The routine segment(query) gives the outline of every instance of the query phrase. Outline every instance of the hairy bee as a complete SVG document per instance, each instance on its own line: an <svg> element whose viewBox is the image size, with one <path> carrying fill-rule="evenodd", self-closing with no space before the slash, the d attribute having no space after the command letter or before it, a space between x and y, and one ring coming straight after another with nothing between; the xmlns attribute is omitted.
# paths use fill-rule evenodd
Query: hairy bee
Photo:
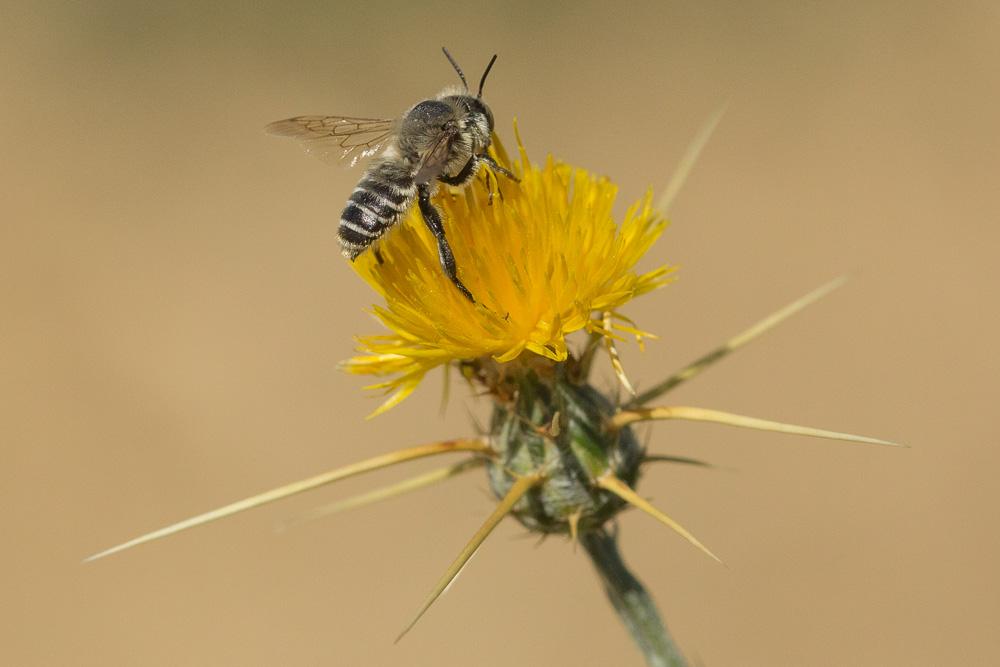
<svg viewBox="0 0 1000 667"><path fill-rule="evenodd" d="M268 132L301 140L310 152L352 160L373 155L385 146L381 154L369 164L341 214L338 235L344 255L353 261L403 218L416 199L425 223L437 241L440 262L445 274L470 301L475 302L474 297L458 276L455 260L445 234L440 213L430 200L440 182L453 186L465 186L474 178L483 162L507 177L517 180L512 173L495 162L488 154L494 123L492 112L481 98L484 83L497 57L493 56L482 75L477 96L471 96L463 72L447 50L443 48L444 53L462 81L464 92L449 88L432 99L422 101L411 108L398 120L371 119L342 116L302 116L276 122L267 126Z"/></svg>

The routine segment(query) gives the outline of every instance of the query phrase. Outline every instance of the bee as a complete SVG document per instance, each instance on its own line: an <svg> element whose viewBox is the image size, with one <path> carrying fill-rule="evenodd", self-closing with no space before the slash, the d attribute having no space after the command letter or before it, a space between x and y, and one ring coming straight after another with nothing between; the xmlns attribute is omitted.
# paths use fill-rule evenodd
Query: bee
<svg viewBox="0 0 1000 667"><path fill-rule="evenodd" d="M440 263L445 274L460 292L474 304L476 299L459 278L453 253L446 237L440 213L430 199L440 183L461 188L471 182L483 164L516 181L516 176L488 155L494 123L492 112L482 100L483 85L497 57L493 55L481 78L477 95L471 95L463 72L446 48L441 49L459 76L464 89L448 88L434 98L418 102L398 120L360 118L344 116L301 116L271 123L266 129L271 133L300 140L308 151L323 157L350 159L353 166L359 158L372 156L385 148L368 166L349 198L340 218L338 236L343 254L352 262L401 220L416 200L423 219L437 243ZM376 260L383 261L375 247Z"/></svg>

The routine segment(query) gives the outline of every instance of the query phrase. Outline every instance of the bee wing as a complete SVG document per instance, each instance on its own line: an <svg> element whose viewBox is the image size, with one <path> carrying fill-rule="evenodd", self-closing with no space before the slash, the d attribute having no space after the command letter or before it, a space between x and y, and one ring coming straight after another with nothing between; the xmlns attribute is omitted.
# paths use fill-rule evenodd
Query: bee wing
<svg viewBox="0 0 1000 667"><path fill-rule="evenodd" d="M308 152L327 162L336 162L348 159L351 167L361 158L373 155L396 133L397 121L386 119L359 118L355 117L311 115L291 118L270 123L266 128L269 133L294 138L300 141Z"/></svg>
<svg viewBox="0 0 1000 667"><path fill-rule="evenodd" d="M451 141L456 135L456 131L444 131L437 136L429 149L422 155L418 166L416 180L420 182L431 180L441 174L448 157Z"/></svg>

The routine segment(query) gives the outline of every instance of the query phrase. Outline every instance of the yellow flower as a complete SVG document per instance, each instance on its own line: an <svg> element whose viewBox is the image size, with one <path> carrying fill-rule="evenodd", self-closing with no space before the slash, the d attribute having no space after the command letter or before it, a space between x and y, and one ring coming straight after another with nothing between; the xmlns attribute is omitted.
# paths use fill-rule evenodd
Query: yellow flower
<svg viewBox="0 0 1000 667"><path fill-rule="evenodd" d="M513 167L521 182L499 177L499 192L491 204L487 186L480 180L459 191L442 188L433 201L443 214L446 233L455 255L460 277L478 301L471 304L445 276L438 262L437 246L416 208L380 243L381 263L368 251L354 263L356 271L385 299L385 307L375 306L374 313L392 333L358 338L360 354L344 364L351 373L390 377L370 387L393 393L373 415L391 408L410 394L430 369L455 361L488 357L503 365L529 353L558 363L567 359L566 335L582 329L604 331L594 313L609 312L635 297L666 283L671 269L665 266L639 275L633 268L667 225L652 205L650 192L628 209L619 227L611 212L618 188L607 179L548 157L543 167L531 162L518 136L520 159ZM496 160L510 164L501 144L495 141Z"/></svg>

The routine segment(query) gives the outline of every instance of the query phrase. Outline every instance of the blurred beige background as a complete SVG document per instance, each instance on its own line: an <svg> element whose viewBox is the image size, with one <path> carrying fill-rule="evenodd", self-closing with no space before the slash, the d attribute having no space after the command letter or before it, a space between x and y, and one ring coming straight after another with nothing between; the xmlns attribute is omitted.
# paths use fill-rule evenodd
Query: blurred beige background
<svg viewBox="0 0 1000 667"><path fill-rule="evenodd" d="M721 469L653 468L639 487L727 560L722 569L646 517L631 512L620 522L626 556L652 591L684 650L703 665L991 665L1000 662L997 379L1000 132L1000 14L995 3L615 3L422 3L419 11L388 3L229 4L223 3L6 3L0 23L0 249L0 423L2 519L0 662L13 665L641 665L582 554L558 538L535 548L515 522L504 523L450 591L399 646L391 640L492 506L479 472L408 497L276 535L275 524L308 508L437 465L433 462L362 478L85 566L80 558L145 531L258 491L400 446L471 433L469 413L483 414L462 389L441 418L439 375L391 413L368 423L361 418L378 403L335 364L352 353L351 335L380 331L365 311L374 299L339 256L334 233L338 212L359 174L327 167L261 130L268 121L302 113L395 114L455 79L438 48L446 43L473 78L494 51L501 54L486 91L505 138L514 114L535 157L549 153L614 177L626 202L665 181L697 127L727 99L730 109L674 209L674 223L647 262L681 264L680 281L631 305L626 312L663 337L643 356L631 345L622 352L634 379L647 386L767 313L840 273L853 276L848 286L675 393L673 401L900 440L913 447L898 451L680 423L653 428L652 451L707 458Z"/></svg>

